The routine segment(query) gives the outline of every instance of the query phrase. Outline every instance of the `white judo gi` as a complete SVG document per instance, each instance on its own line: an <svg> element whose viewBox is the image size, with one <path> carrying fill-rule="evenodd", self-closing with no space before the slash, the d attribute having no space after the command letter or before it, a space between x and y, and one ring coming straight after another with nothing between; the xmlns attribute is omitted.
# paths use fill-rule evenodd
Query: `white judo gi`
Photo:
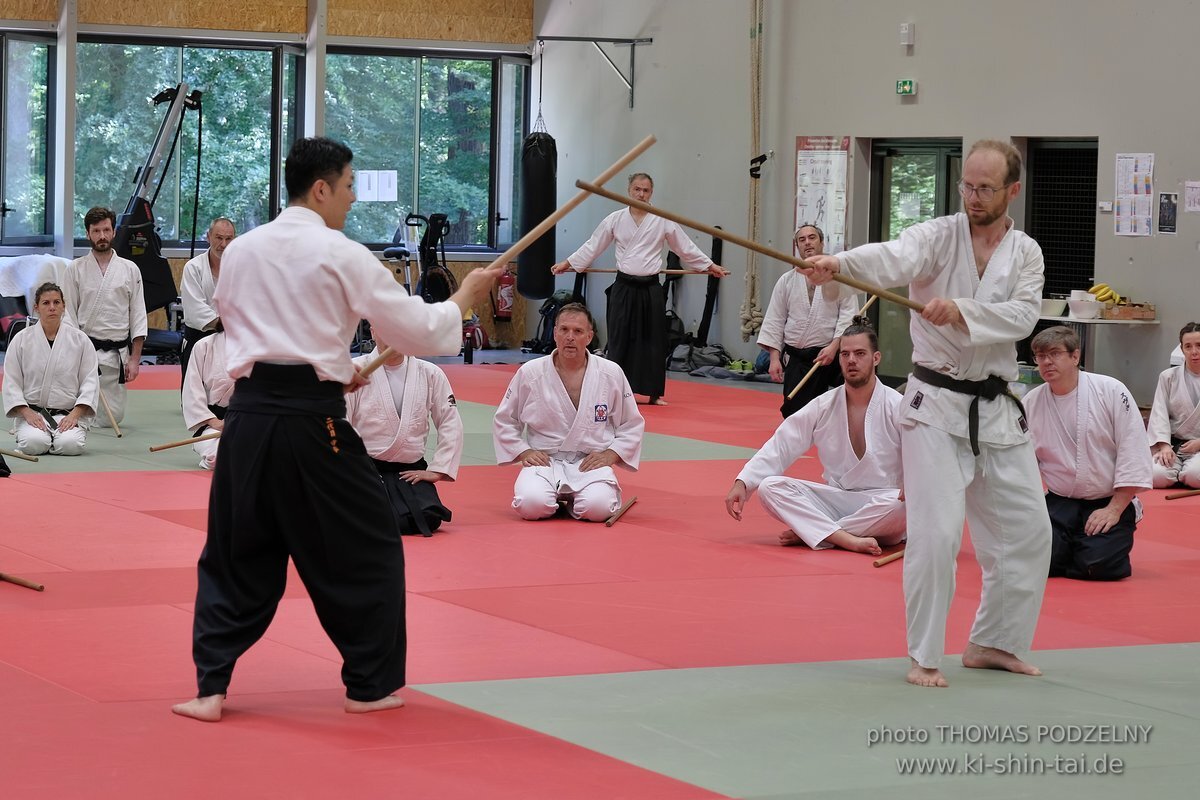
<svg viewBox="0 0 1200 800"><path fill-rule="evenodd" d="M1181 455L1178 451L1180 443L1200 438L1200 397L1196 384L1200 382L1200 378L1188 375L1186 364L1164 370L1159 376L1147 430L1150 448L1160 443L1170 444L1175 452L1174 461L1169 468L1153 462L1153 488L1168 488L1179 482L1193 488L1200 488L1200 459L1190 455Z"/></svg>
<svg viewBox="0 0 1200 800"><path fill-rule="evenodd" d="M1073 411L1064 417L1056 406L1050 386L1045 384L1036 387L1023 398L1043 482L1049 490L1063 497L1091 500L1111 497L1116 487L1151 488L1151 457L1141 416L1132 395L1122 382L1109 376L1079 372L1079 382L1072 399ZM1137 508L1136 517L1141 518L1141 505L1136 496L1132 502Z"/></svg>
<svg viewBox="0 0 1200 800"><path fill-rule="evenodd" d="M216 286L206 251L187 262L184 267L181 282L180 292L184 325L200 331L208 329L219 319L214 299Z"/></svg>
<svg viewBox="0 0 1200 800"><path fill-rule="evenodd" d="M140 270L135 263L113 254L103 275L92 252L71 262L64 273L62 285L66 310L66 319L94 340L108 342L124 342L147 336L147 318ZM123 365L130 355L130 346L126 344L118 349L97 349L100 377L100 389L112 412L115 421L119 423L124 419L127 392L122 373ZM105 413L97 413L96 426L105 427L110 423Z"/></svg>
<svg viewBox="0 0 1200 800"><path fill-rule="evenodd" d="M829 548L826 538L839 529L861 537L873 537L884 547L904 540L906 519L903 502L899 498L902 473L899 430L896 418L902 395L877 380L863 421L866 447L862 460L855 453L850 441L845 386L829 390L786 419L737 476L752 494L756 488L765 510L783 523L813 549ZM784 471L815 444L823 470L824 484L783 476Z"/></svg>
<svg viewBox="0 0 1200 800"><path fill-rule="evenodd" d="M451 481L456 479L464 446L463 425L449 381L442 369L428 362L408 356L398 368L382 367L371 374L367 385L347 395L347 418L358 432L370 456L377 460L412 464L424 458L431 417L437 434L437 446L427 469L445 474ZM398 373L398 384L404 388L398 404L389 372ZM379 354L375 353L353 359L356 366L365 366Z"/></svg>
<svg viewBox="0 0 1200 800"><path fill-rule="evenodd" d="M17 449L27 454L80 455L85 448L87 429L93 420L97 403L98 380L96 351L85 334L68 324L61 324L51 347L41 324L32 324L15 335L6 353L2 394L5 415L15 418L14 431ZM78 404L89 409L77 421L76 427L62 433L56 430L47 432L27 423L15 409L20 406L35 406L48 410L57 425Z"/></svg>
<svg viewBox="0 0 1200 800"><path fill-rule="evenodd" d="M785 345L798 349L826 346L850 325L860 306L859 295L847 292L839 296L836 287L818 286L810 300L807 280L804 275L793 269L783 274L775 284L757 339L758 345L772 348L782 353Z"/></svg>
<svg viewBox="0 0 1200 800"><path fill-rule="evenodd" d="M983 577L981 599L969 641L1013 653L1030 649L1045 587L1050 554L1050 525L1033 447L1017 405L1006 395L978 402L978 457L972 451L968 428L969 395L932 385L914 376L909 379L900 414L908 532L904 571L909 654L922 668L937 668L944 654L946 617L954 594L956 561L966 517ZM1018 378L1014 343L1031 333L1039 315L1045 267L1039 245L1011 223L981 277L976 269L968 217L963 212L909 227L895 241L861 246L837 255L843 274L889 287L908 284L911 298L923 304L935 298L954 299L968 329L933 325L914 313L910 320L914 363L958 380L982 381L992 375L1007 381Z"/></svg>
<svg viewBox="0 0 1200 800"><path fill-rule="evenodd" d="M576 271L587 269L608 246L615 243L615 261L620 272L636 276L655 276L661 271L664 244L677 254L683 267L700 272L706 271L714 262L699 249L678 224L648 213L639 224L634 220L628 208L622 208L604 218L587 242L566 259Z"/></svg>
<svg viewBox="0 0 1200 800"><path fill-rule="evenodd" d="M527 466L522 469L515 483L513 506L524 519L540 519L554 515L560 497L572 499L570 514L575 518L602 522L620 507L620 488L613 467L601 467L582 472L578 465L589 454L610 449L619 456L618 464L633 471L638 468L645 424L624 374L616 364L589 354L577 409L574 405L555 367L552 354L523 364L514 376L494 416L494 443L498 464L512 464L525 449L544 450L552 459L549 467Z"/></svg>
<svg viewBox="0 0 1200 800"><path fill-rule="evenodd" d="M185 425L194 434L210 432L200 430L205 421L214 417L221 419L230 402L236 383L228 374L225 353L226 335L222 332L199 341L193 346L191 366L185 376L182 397ZM195 443L192 450L200 457L200 467L211 470L215 465L219 439L212 439ZM219 406L221 416L211 406Z"/></svg>

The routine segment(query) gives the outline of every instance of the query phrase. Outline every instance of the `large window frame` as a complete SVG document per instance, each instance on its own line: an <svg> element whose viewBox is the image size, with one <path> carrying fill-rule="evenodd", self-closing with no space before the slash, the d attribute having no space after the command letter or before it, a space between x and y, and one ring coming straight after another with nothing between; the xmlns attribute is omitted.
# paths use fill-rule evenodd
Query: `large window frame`
<svg viewBox="0 0 1200 800"><path fill-rule="evenodd" d="M56 40L53 35L22 31L0 31L0 97L0 202L3 206L3 216L0 220L0 247L41 247L53 244L53 193L54 175L53 140L55 125L55 110L53 101L56 85ZM9 201L18 202L8 190L10 149L15 143L9 141L11 126L9 102L11 72L7 66L13 43L41 45L46 47L43 101L45 105L41 136L41 153L31 153L34 168L42 182L41 212L41 231L24 231L14 235L9 215L21 211L19 207L10 206ZM29 132L34 132L31 124Z"/></svg>
<svg viewBox="0 0 1200 800"><path fill-rule="evenodd" d="M486 241L474 243L446 241L446 252L467 256L474 254L493 254L501 251L518 238L520 149L529 128L530 59L506 52L374 47L346 45L330 45L327 50L326 74L328 75L328 59L353 57L414 59L419 64L414 74L423 81L425 71L422 66L426 60L450 60L486 62L490 64L491 97L488 165L486 227ZM431 213L448 212L446 208L423 208L420 187L422 164L420 121L421 106L404 113L416 113L417 124L413 152L413 187L410 212L427 216ZM387 230L383 235L364 238L361 242L373 250L380 250L392 244L393 230ZM326 83L326 128L330 136L340 138L338 131L329 131L329 102L336 101ZM510 131L510 117L519 119L519 125ZM401 226L403 214L397 214L396 227ZM355 141L346 141L347 145L355 150ZM361 169L371 169L375 166L363 163ZM422 102L422 93L418 87L418 103Z"/></svg>
<svg viewBox="0 0 1200 800"><path fill-rule="evenodd" d="M268 135L265 217L258 224L274 218L285 203L282 167L287 148L302 126L304 97L303 72L304 48L293 43L196 37L138 36L80 33L77 46L94 45L157 47L179 51L175 75L161 80L162 86L147 84L146 92L157 92L179 82L185 69L185 51L197 49L260 52L267 54L271 65ZM196 111L186 111L181 138L174 146L168 173L161 176L163 194L173 191L188 192L194 187ZM194 242L191 236L191 214L180 201L174 208L175 219L165 229L177 231L175 236L163 236L163 249L180 250L205 246L204 235L209 219L198 218ZM114 191L110 205L119 215L123 212L134 191L134 177L149 155L149 146L134 161L124 166L125 172L113 176ZM206 134L201 146L201 172L209 164L211 141ZM210 116L219 112L219 106L211 106L208 92L201 97L201 109ZM162 123L168 105L164 103L154 108L155 131ZM77 248L88 246L87 239L81 235L81 225L76 221L74 243ZM155 210L160 229L165 226L160 204ZM76 185L76 197L63 200L73 206L81 192ZM292 91L287 93L289 69Z"/></svg>

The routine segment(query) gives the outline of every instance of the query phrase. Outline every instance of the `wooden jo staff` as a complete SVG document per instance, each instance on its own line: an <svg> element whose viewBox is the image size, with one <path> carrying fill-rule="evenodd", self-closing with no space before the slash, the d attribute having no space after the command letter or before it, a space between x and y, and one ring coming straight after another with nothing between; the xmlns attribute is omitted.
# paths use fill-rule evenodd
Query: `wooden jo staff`
<svg viewBox="0 0 1200 800"><path fill-rule="evenodd" d="M104 410L117 438L122 438L122 433L116 421L110 406L104 394L103 390L98 388L98 394Z"/></svg>
<svg viewBox="0 0 1200 800"><path fill-rule="evenodd" d="M38 462L39 458L35 456L31 456L19 451L4 449L0 449L0 455L13 457L19 459L32 462Z"/></svg>
<svg viewBox="0 0 1200 800"><path fill-rule="evenodd" d="M638 500L638 496L634 496L624 504L604 522L606 527L610 527L618 521Z"/></svg>
<svg viewBox="0 0 1200 800"><path fill-rule="evenodd" d="M149 447L149 452L157 452L168 449L184 446L195 443L219 438L222 431L212 431L203 435L164 444Z"/></svg>
<svg viewBox="0 0 1200 800"><path fill-rule="evenodd" d="M682 269L669 269L660 271L655 275L703 275L708 277L709 273L705 271L701 271ZM614 268L587 268L589 269L578 271L585 274L594 273L617 273L621 270Z"/></svg>
<svg viewBox="0 0 1200 800"><path fill-rule="evenodd" d="M901 549L887 556L877 559L873 561L873 566L877 568L881 567L887 564L900 559L905 555L905 548L901 548Z"/></svg>
<svg viewBox="0 0 1200 800"><path fill-rule="evenodd" d="M1191 489L1193 490L1182 491L1174 493L1168 494L1165 497L1166 500L1174 500L1193 496L1200 495L1200 489Z"/></svg>
<svg viewBox="0 0 1200 800"><path fill-rule="evenodd" d="M786 397L790 400L794 398L800 390L815 373L821 365L815 362L808 372ZM872 295L858 312L857 316L862 316L866 314L869 309L878 298L878 295Z"/></svg>
<svg viewBox="0 0 1200 800"><path fill-rule="evenodd" d="M498 264L510 262L552 228L563 218L592 194L591 190L584 190L568 201L518 240L506 251L494 260L486 269L490 269ZM602 185L619 173L656 142L656 137L650 135L645 138L594 180L596 185ZM396 351L391 347L387 347L360 371L359 375L365 378L379 368Z"/></svg>
<svg viewBox="0 0 1200 800"><path fill-rule="evenodd" d="M586 191L646 212L727 241L769 257L805 269L812 268L811 264L794 256L770 248L722 229L712 227L626 196L619 195L592 184L576 180L576 186ZM919 312L924 311L924 305L898 294L869 283L839 273L832 274L833 280L869 294L874 295Z"/></svg>
<svg viewBox="0 0 1200 800"><path fill-rule="evenodd" d="M7 582L40 592L45 590L44 585L6 573L0 572L0 582Z"/></svg>

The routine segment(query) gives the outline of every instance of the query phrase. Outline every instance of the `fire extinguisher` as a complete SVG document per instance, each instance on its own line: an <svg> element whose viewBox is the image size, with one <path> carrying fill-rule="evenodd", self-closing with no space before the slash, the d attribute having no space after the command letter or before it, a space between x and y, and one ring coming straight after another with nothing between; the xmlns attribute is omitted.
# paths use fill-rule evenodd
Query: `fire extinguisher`
<svg viewBox="0 0 1200 800"><path fill-rule="evenodd" d="M498 279L496 283L497 289L492 298L494 310L494 318L498 321L511 321L515 299L515 293L516 277L512 271L512 264Z"/></svg>

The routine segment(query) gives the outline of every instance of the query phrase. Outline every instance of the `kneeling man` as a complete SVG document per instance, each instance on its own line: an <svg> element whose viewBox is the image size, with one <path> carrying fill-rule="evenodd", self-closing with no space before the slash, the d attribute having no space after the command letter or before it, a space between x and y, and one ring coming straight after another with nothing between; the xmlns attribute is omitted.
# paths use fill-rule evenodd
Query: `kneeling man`
<svg viewBox="0 0 1200 800"><path fill-rule="evenodd" d="M39 323L26 327L14 336L6 353L2 396L5 414L16 419L14 430L17 450L29 455L80 455L85 449L87 428L94 418L99 383L96 351L87 336L71 324L62 324L65 312L62 290L55 283L44 283L36 291L34 300Z"/></svg>
<svg viewBox="0 0 1200 800"><path fill-rule="evenodd" d="M838 359L845 383L823 394L786 419L739 474L726 498L727 513L740 522L746 501L756 488L767 512L790 528L780 536L781 545L804 543L814 549L836 547L877 556L883 548L905 540L905 510L900 491L902 471L899 430L895 419L902 396L878 380L874 371L881 358L876 333L864 317L854 317L854 323L841 334ZM785 477L783 472L815 444L826 484Z"/></svg>
<svg viewBox="0 0 1200 800"><path fill-rule="evenodd" d="M1128 389L1118 379L1079 371L1080 346L1077 334L1066 326L1057 326L1041 331L1030 343L1040 372L1046 383L1031 390L1024 400L1041 475L1047 488L1046 501L1052 527L1052 553L1048 575L1087 580L1118 580L1131 575L1130 555L1136 525L1143 515L1137 493L1152 487L1153 466L1142 416Z"/></svg>
<svg viewBox="0 0 1200 800"><path fill-rule="evenodd" d="M427 537L452 518L452 512L443 505L434 484L442 480L455 481L463 450L463 425L450 384L444 372L432 363L396 352L377 370L372 373L366 385L346 396L347 418L359 434L382 479L401 534L420 534ZM437 434L437 443L431 465L424 458L431 417ZM357 368L365 366L387 347L376 332L376 352L353 359Z"/></svg>
<svg viewBox="0 0 1200 800"><path fill-rule="evenodd" d="M621 367L589 353L587 347L594 336L594 320L586 307L576 302L564 306L556 316L554 334L556 348L549 356L525 363L514 376L494 417L495 450L499 464L517 463L523 467L515 483L513 506L524 520L544 519L556 514L560 500L568 503L571 517L602 522L620 507L620 488L612 466L619 465L634 471L638 468L645 424Z"/></svg>
<svg viewBox="0 0 1200 800"><path fill-rule="evenodd" d="M194 436L223 430L224 417L235 388L235 382L228 373L226 365L226 337L218 319L215 335L203 337L191 345L188 352L191 366L184 375L183 392L183 410L185 423ZM192 446L195 453L200 456L200 467L209 470L214 469L219 443L217 438L197 442Z"/></svg>

